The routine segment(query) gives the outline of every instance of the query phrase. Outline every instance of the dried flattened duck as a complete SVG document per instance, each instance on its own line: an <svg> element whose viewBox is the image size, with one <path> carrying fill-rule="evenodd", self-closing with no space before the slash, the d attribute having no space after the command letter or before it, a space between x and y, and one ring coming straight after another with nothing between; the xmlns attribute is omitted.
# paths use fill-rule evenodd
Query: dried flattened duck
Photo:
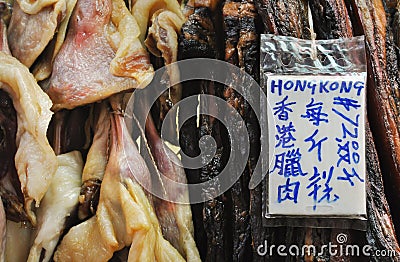
<svg viewBox="0 0 400 262"><path fill-rule="evenodd" d="M54 256L54 261L107 261L112 257L114 252L130 246L128 261L184 261L178 252L168 241L163 238L157 218L147 197L141 186L136 182L138 177L142 183L147 183L146 188L151 184L150 175L146 165L130 136L124 122L123 115L114 112L111 117L111 141L109 158L101 186L99 203L95 216L72 228L63 239Z"/></svg>
<svg viewBox="0 0 400 262"><path fill-rule="evenodd" d="M98 101L120 92L144 87L151 81L153 74L153 68L149 61L149 57L139 38L141 32L135 19L129 12L122 0L80 0L77 4L72 15L66 38L54 61L53 70L47 92L54 102L53 110L58 110L64 108L71 109L78 106Z"/></svg>

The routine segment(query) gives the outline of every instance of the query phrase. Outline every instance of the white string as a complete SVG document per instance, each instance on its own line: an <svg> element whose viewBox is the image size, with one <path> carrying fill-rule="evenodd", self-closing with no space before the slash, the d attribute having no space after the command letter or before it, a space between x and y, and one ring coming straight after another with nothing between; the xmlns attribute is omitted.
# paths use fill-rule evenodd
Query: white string
<svg viewBox="0 0 400 262"><path fill-rule="evenodd" d="M311 36L311 57L313 60L317 60L317 55L316 38L316 34L314 31L313 24L313 20L311 10L309 3L308 4L308 17L310 30Z"/></svg>

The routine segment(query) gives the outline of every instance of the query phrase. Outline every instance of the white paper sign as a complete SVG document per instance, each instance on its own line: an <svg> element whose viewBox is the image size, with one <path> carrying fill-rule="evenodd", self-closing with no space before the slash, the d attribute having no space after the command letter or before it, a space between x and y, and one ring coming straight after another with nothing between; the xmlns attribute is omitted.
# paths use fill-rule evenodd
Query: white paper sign
<svg viewBox="0 0 400 262"><path fill-rule="evenodd" d="M312 76L292 75L288 76L272 75L268 77L267 86L267 95L269 104L272 108L268 114L268 127L270 131L269 144L270 168L268 178L268 213L275 215L360 215L366 213L366 204L365 181L366 177L365 158L365 92L366 74L356 74L352 76Z"/></svg>

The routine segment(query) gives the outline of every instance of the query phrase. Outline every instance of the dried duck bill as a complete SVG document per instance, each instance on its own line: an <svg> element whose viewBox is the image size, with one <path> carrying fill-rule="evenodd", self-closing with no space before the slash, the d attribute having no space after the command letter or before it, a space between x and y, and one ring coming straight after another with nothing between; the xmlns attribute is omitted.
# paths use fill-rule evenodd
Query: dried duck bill
<svg viewBox="0 0 400 262"><path fill-rule="evenodd" d="M50 110L51 105L51 101L48 97L37 84L35 80L26 67L21 64L18 60L0 51L0 76L1 88L9 94L13 101L14 107L17 113L17 120L18 126L16 140L17 147L18 147L15 158L16 169L21 183L21 189L24 195L25 205L26 210L33 225L36 225L36 218L31 208L34 201L38 207L50 184L57 167L57 160L55 155L47 140L46 133L52 114Z"/></svg>
<svg viewBox="0 0 400 262"><path fill-rule="evenodd" d="M13 11L8 30L8 37L11 53L12 51L13 56L20 60L25 66L30 67L43 51L53 37L56 31L58 26L65 14L66 8L66 4L65 0L60 0L42 8L36 14L29 14L23 11L23 10L16 1L14 4Z"/></svg>
<svg viewBox="0 0 400 262"><path fill-rule="evenodd" d="M120 92L144 87L152 79L153 69L144 48L135 37L138 31L134 18L127 12L123 0L99 0L93 1L83 0L78 1L72 15L67 36L54 61L52 74L50 80L50 86L47 91L54 103L53 109L58 110L64 108L71 109L78 106L98 101ZM124 77L112 75L113 73L126 75Z"/></svg>
<svg viewBox="0 0 400 262"><path fill-rule="evenodd" d="M395 112L396 108L391 105L395 105L394 96L391 95L391 85L387 70L389 65L387 63L386 36L386 27L387 23L383 3L377 0L355 0L351 2L357 13L364 31L367 47L369 68L368 81L368 111L372 134L376 138L375 143L381 164L383 179L386 183L386 191L388 201L396 228L400 226L396 221L400 218L398 206L400 192L398 186L400 183L400 165L400 148L399 119Z"/></svg>
<svg viewBox="0 0 400 262"><path fill-rule="evenodd" d="M325 39L344 38L352 36L352 28L351 23L344 0L321 0L323 1L309 0L311 12L313 16L314 24L316 33L318 39Z"/></svg>
<svg viewBox="0 0 400 262"><path fill-rule="evenodd" d="M93 138L93 142L89 150L82 175L82 185L79 200L79 208L78 215L79 219L83 220L95 214L99 200L100 188L108 160L110 131L111 122L108 102L107 101L95 106L94 114L98 115L97 121L94 127L95 133Z"/></svg>
<svg viewBox="0 0 400 262"><path fill-rule="evenodd" d="M62 240L54 256L55 261L87 260L106 261L110 259L115 251L120 250L131 244L128 261L184 261L180 254L163 237L155 214L141 186L136 182L135 178L141 178L142 182L150 183L150 174L134 143L129 135L124 123L122 116L115 111L112 115L112 129L109 161L108 161L101 188L99 205L95 216L72 228Z"/></svg>
<svg viewBox="0 0 400 262"><path fill-rule="evenodd" d="M180 203L175 203L153 197L154 208L162 229L164 237L174 246L187 261L201 261L193 236L194 232L193 226L192 215L190 204L178 204L181 203L189 203L189 193L187 188L183 191L177 189L173 187L164 188L168 198ZM146 120L146 135L152 155L156 163L158 169L162 174L161 178L164 182L166 178L182 184L187 184L186 175L182 167L175 164L180 162L178 158L165 144L161 139L158 134L151 117ZM163 183L164 186L169 183Z"/></svg>
<svg viewBox="0 0 400 262"><path fill-rule="evenodd" d="M77 150L72 152L57 156L58 160L59 166L54 176L51 184L42 201L41 205L37 211L37 219L38 223L33 244L30 250L28 261L50 261L57 244L65 226L65 222L78 204L78 198L80 190L83 164L81 155Z"/></svg>
<svg viewBox="0 0 400 262"><path fill-rule="evenodd" d="M65 39L67 31L68 24L74 8L76 4L77 0L66 0L66 11L64 19L63 18L61 22L56 33L56 37L52 39L46 47L43 52L38 58L35 63L32 67L32 71L37 81L41 81L49 78L52 72L53 63L56 55L57 55Z"/></svg>

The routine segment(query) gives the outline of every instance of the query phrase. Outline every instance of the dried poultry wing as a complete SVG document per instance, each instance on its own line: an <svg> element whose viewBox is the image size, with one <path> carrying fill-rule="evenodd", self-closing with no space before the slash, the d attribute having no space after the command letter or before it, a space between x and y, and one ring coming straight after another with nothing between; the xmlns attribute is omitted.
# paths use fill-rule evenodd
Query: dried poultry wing
<svg viewBox="0 0 400 262"><path fill-rule="evenodd" d="M32 224L36 224L35 216L31 209L34 201L38 207L50 184L57 167L57 160L53 151L48 142L46 135L47 129L52 113L50 110L51 105L51 101L48 97L37 84L34 78L27 68L16 59L7 54L0 52L0 80L1 84L0 88L7 92L12 99L14 107L17 113L17 123L18 125L16 139L17 151L15 157L15 163L21 186L24 197L25 206Z"/></svg>
<svg viewBox="0 0 400 262"><path fill-rule="evenodd" d="M22 3L29 4L30 1L15 1L8 31L8 35L10 47L13 56L20 60L25 66L30 67L43 51L53 37L61 20L64 16L66 11L66 0L50 0L54 3L35 8L34 13L28 13L19 5ZM34 1L35 5L43 1Z"/></svg>
<svg viewBox="0 0 400 262"><path fill-rule="evenodd" d="M80 190L83 162L80 152L74 151L72 152L57 156L58 160L59 166L51 184L43 199L41 204L37 212L37 220L38 224L34 241L30 251L28 261L42 261L47 262L51 259L56 246L63 231L67 217L70 215L78 203L78 198Z"/></svg>
<svg viewBox="0 0 400 262"><path fill-rule="evenodd" d="M101 100L122 91L145 87L151 80L153 75L153 68L150 63L148 55L138 38L140 34L135 18L130 14L122 0L82 0L77 3L71 18L67 35L64 43L54 61L53 70L50 80L50 85L47 91L53 101L55 110L63 108L67 109Z"/></svg>
<svg viewBox="0 0 400 262"><path fill-rule="evenodd" d="M155 214L141 186L136 181L136 177L149 184L150 175L146 165L135 145L128 133L122 115L113 112L112 117L110 154L100 191L100 197L96 215L71 229L63 239L57 249L54 257L54 261L107 261L112 257L114 252L130 245L128 261L184 261L176 249L163 237Z"/></svg>
<svg viewBox="0 0 400 262"><path fill-rule="evenodd" d="M173 187L167 187L170 183L166 181L165 177L181 184L187 184L186 175L183 168L175 163L180 162L177 156L166 145L159 136L153 122L152 118L149 116L146 123L146 136L153 157L156 163L158 169L162 174L162 181L164 186L167 186L166 191L169 199L173 199L176 203L153 197L154 208L158 219L160 223L164 237L176 248L187 261L201 261L194 239L194 233L191 208L189 204L182 203L189 203L189 193L187 187L185 191L179 190Z"/></svg>

